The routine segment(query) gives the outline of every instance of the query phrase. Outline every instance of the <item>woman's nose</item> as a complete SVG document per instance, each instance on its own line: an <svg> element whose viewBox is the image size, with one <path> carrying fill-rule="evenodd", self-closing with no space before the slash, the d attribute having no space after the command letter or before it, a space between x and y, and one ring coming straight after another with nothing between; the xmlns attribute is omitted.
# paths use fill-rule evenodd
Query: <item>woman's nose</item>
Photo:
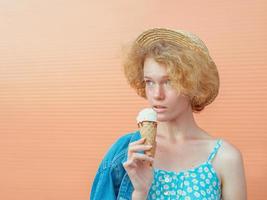
<svg viewBox="0 0 267 200"><path fill-rule="evenodd" d="M164 89L161 85L157 85L154 90L154 98L157 99L164 99L165 98Z"/></svg>

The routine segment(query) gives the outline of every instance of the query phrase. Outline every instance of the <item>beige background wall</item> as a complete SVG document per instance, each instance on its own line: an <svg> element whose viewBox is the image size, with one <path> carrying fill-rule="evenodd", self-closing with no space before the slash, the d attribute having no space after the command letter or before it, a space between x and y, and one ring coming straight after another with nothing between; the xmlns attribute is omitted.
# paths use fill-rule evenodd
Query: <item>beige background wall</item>
<svg viewBox="0 0 267 200"><path fill-rule="evenodd" d="M130 1L116 0L112 1L58 0L0 0L0 199L11 200L59 200L82 200L89 199L89 192L98 165L110 145L119 137L128 132L136 130L135 117L141 107L147 106L146 102L135 94L133 90L126 84L121 67L121 48L146 28L163 26L188 30L197 34L205 41L220 72L221 86L219 95L214 103L196 116L199 125L215 137L223 137L241 150L244 157L249 199L258 200L266 198L267 170L267 126L266 122L267 74L267 39L267 2L263 0L245 1L170 1L146 1L140 0Z"/></svg>

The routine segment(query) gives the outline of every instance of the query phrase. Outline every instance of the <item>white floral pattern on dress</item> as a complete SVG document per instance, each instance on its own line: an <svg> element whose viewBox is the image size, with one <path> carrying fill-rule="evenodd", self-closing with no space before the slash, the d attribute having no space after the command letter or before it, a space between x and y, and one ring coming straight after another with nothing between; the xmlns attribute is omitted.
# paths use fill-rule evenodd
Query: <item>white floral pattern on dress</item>
<svg viewBox="0 0 267 200"><path fill-rule="evenodd" d="M207 161L197 166L197 167L179 172L169 171L158 169L154 169L154 179L148 195L149 200L159 199L164 200L177 200L181 199L190 200L221 200L221 184L216 172L213 167L211 162L218 150L221 145L221 140L219 139L216 144L209 157Z"/></svg>

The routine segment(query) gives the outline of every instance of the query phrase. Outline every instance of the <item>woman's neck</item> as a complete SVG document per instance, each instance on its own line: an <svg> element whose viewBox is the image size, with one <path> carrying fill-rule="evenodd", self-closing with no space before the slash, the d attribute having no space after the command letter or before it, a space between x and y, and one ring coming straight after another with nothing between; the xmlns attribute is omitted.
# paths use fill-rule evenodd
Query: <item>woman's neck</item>
<svg viewBox="0 0 267 200"><path fill-rule="evenodd" d="M181 116L182 117L175 119L177 120L162 122L158 122L157 128L157 132L164 138L168 141L174 143L178 142L181 143L185 142L187 140L195 138L199 136L199 133L203 131L196 123L194 119L193 114L187 113L187 115Z"/></svg>

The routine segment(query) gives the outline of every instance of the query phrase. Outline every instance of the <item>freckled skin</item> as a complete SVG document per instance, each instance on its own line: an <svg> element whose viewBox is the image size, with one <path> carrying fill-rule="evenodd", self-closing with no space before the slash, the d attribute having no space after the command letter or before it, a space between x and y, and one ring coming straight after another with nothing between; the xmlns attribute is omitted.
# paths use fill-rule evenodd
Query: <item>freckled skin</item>
<svg viewBox="0 0 267 200"><path fill-rule="evenodd" d="M156 105L154 104L166 106L167 108L166 112L162 113L158 113L158 121L171 121L175 119L189 107L189 101L187 97L177 91L176 89L171 87L170 83L168 78L161 78L168 75L166 71L166 66L158 63L152 58L147 58L144 63L144 77L151 77L150 79L144 78L146 82L146 91L147 99L150 105Z"/></svg>

